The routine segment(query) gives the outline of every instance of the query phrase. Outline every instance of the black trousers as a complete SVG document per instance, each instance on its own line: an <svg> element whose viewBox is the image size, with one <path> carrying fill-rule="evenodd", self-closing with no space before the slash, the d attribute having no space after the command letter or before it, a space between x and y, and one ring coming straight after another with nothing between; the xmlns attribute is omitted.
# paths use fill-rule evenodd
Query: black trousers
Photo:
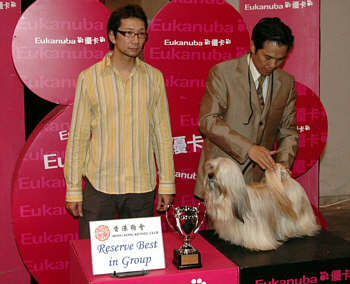
<svg viewBox="0 0 350 284"><path fill-rule="evenodd" d="M79 239L86 239L90 238L89 225L89 221L109 220L119 218L119 219L128 218L151 217L153 216L154 209L155 191L144 193L114 194L106 194L95 189L87 179L83 195L83 217L80 217L79 222Z"/></svg>

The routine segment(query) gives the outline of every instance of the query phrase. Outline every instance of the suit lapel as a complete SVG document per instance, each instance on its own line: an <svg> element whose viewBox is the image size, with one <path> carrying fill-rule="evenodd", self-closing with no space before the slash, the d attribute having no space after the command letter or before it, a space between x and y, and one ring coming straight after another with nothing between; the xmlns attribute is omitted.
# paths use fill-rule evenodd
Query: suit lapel
<svg viewBox="0 0 350 284"><path fill-rule="evenodd" d="M278 74L276 77L276 72L275 72L270 76L269 85L269 86L265 103L265 106L262 115L262 119L265 120L268 118L268 115L270 111L270 109L273 103L276 98L278 93L281 86L281 83L278 77Z"/></svg>
<svg viewBox="0 0 350 284"><path fill-rule="evenodd" d="M240 58L240 62L238 68L238 72L240 76L239 82L241 82L241 87L243 90L243 92L246 96L245 100L246 99L247 101L251 101L252 106L254 111L257 111L261 116L262 109L256 91L255 84L253 80L252 76L249 70L248 61L247 57L248 53L246 55Z"/></svg>
<svg viewBox="0 0 350 284"><path fill-rule="evenodd" d="M250 76L251 84L252 102L254 106L254 108L258 110L259 114L262 115L263 111L259 98L257 92L255 83L252 74L251 76L251 72L249 72ZM266 102L265 101L265 105L266 107ZM267 108L265 107L264 107L265 110Z"/></svg>
<svg viewBox="0 0 350 284"><path fill-rule="evenodd" d="M265 103L264 109L261 107L259 99L256 92L255 84L251 75L249 71L247 59L247 54L241 58L237 69L240 77L238 81L241 82L241 88L242 88L247 100L251 100L253 110L257 112L261 118L264 122L268 117L269 112L272 105L278 94L281 87L281 82L278 75L278 72L274 71L273 75L271 75L269 82L269 86ZM248 73L249 72L250 83L249 84ZM272 93L270 92L272 88Z"/></svg>

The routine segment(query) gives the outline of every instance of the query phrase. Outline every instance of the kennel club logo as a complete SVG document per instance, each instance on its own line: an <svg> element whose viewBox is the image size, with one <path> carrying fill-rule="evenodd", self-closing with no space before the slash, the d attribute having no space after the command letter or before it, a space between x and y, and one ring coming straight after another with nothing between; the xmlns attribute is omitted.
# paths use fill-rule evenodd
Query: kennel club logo
<svg viewBox="0 0 350 284"><path fill-rule="evenodd" d="M104 241L108 240L110 236L110 232L109 227L104 225L99 225L95 230L95 235L96 239L100 241Z"/></svg>

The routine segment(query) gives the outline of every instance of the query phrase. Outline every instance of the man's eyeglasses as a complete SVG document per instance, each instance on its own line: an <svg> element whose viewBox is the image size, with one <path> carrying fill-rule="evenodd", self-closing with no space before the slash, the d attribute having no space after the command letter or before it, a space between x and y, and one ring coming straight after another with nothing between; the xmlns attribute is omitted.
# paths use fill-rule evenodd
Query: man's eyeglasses
<svg viewBox="0 0 350 284"><path fill-rule="evenodd" d="M134 38L135 36L139 39L146 39L148 35L146 32L139 32L139 33L131 31L125 31L117 30L117 32L118 32L124 36L129 39Z"/></svg>

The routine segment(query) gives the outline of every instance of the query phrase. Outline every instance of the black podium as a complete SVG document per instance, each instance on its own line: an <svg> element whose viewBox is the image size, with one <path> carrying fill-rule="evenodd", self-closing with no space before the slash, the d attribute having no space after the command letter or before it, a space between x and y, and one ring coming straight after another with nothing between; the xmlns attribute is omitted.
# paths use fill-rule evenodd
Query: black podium
<svg viewBox="0 0 350 284"><path fill-rule="evenodd" d="M233 245L219 238L215 231L211 230L199 232L203 237L229 259L239 266L239 275L240 283L265 284L298 283L350 283L350 242L344 240L322 229L319 236L288 240L281 247L274 251L260 252L253 252L241 247Z"/></svg>

